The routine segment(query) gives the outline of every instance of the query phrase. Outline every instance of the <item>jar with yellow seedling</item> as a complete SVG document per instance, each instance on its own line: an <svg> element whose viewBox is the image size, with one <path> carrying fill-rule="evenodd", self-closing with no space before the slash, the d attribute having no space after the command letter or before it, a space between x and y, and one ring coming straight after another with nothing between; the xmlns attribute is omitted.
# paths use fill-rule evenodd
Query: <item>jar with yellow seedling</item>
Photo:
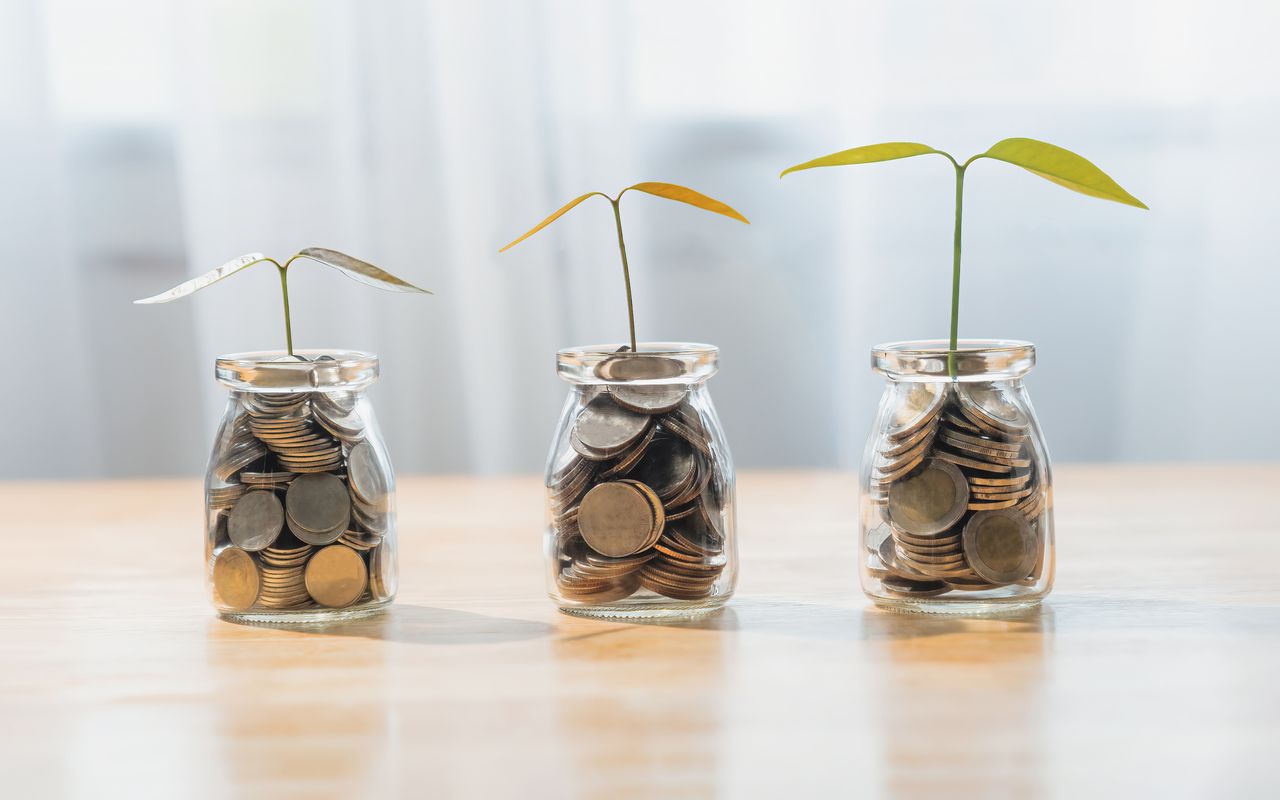
<svg viewBox="0 0 1280 800"><path fill-rule="evenodd" d="M1002 141L961 163L949 154L919 143L891 142L845 150L788 168L781 175L812 168L873 163L925 155L943 156L953 167L955 176L955 216L949 340L888 343L872 348L871 367L885 378L885 389L868 438L860 476L859 559L862 590L879 606L900 610L951 613L982 612L1035 606L1051 591L1054 579L1054 492L1049 456L1024 380L1037 358L1030 342L1007 340L962 340L958 338L963 192L967 170L982 159L1007 162L1083 194L1146 209L1144 205L1088 160L1060 147L1033 139L1015 138Z"/></svg>
<svg viewBox="0 0 1280 800"><path fill-rule="evenodd" d="M642 342L636 340L631 281L622 228L620 200L630 190L685 203L743 222L748 221L729 206L685 187L662 183L642 183L627 188L614 197L592 192L573 200L507 247L523 241L587 198L599 196L609 201L613 209L626 293L630 337L629 342L566 348L557 353L557 374L571 386L557 426L546 468L546 523L544 545L549 595L562 611L572 614L613 617L693 616L720 608L733 595L738 571L734 466L707 384L719 368L719 350L712 345L675 342Z"/></svg>

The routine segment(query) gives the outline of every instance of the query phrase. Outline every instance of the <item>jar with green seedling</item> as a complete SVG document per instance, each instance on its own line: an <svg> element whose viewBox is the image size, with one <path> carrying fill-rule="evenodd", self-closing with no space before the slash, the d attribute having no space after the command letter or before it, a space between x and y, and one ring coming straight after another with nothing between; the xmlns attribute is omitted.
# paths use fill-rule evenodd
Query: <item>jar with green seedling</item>
<svg viewBox="0 0 1280 800"><path fill-rule="evenodd" d="M551 446L545 476L547 514L544 543L549 594L563 612L594 616L651 617L696 615L720 608L733 594L737 576L734 468L728 445L706 384L718 369L718 349L710 344L637 341L631 279L622 227L621 200L631 190L683 203L745 223L747 219L727 205L685 187L663 183L639 183L611 197L597 191L577 197L506 247L504 251L533 235L585 200L599 196L611 203L619 248L630 338L624 343L565 348L557 353L557 372L571 386Z"/></svg>
<svg viewBox="0 0 1280 800"><path fill-rule="evenodd" d="M955 210L949 339L887 343L872 348L871 367L885 378L885 388L866 444L860 477L859 563L862 589L878 605L899 610L966 613L1035 606L1052 590L1054 576L1054 493L1048 451L1023 379L1036 363L1036 347L1026 340L958 339L963 202L967 170L981 159L1006 162L1082 194L1144 209L1145 205L1088 160L1058 146L1031 139L1012 137L961 163L949 154L919 143L895 142L853 148L791 167L781 175L813 168L865 164L925 155L939 155L952 165L955 178ZM983 326L989 329L998 321L984 319Z"/></svg>
<svg viewBox="0 0 1280 800"><path fill-rule="evenodd" d="M225 355L215 361L215 378L230 390L206 472L204 500L206 573L214 607L225 618L258 622L315 622L370 614L390 603L396 594L398 563L394 470L365 390L379 377L379 358L372 353L346 350L294 350L288 292L288 272L294 263L317 263L333 268L358 281L397 293L425 291L372 265L333 250L309 247L282 263L258 253L246 255L140 303L162 303L184 297L254 265L271 264L278 270L284 311L286 349Z"/></svg>

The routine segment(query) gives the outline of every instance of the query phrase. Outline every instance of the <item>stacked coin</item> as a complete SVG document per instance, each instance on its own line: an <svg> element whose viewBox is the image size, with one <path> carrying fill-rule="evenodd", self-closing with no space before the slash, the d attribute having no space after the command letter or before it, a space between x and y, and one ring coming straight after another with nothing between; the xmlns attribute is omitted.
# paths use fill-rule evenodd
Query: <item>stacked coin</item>
<svg viewBox="0 0 1280 800"><path fill-rule="evenodd" d="M207 496L215 555L211 572L220 605L231 610L301 610L317 607L341 608L391 598L395 589L395 554L389 551L393 483L386 460L370 440L355 392L235 393L238 411L216 453Z"/></svg>
<svg viewBox="0 0 1280 800"><path fill-rule="evenodd" d="M904 597L931 597L953 591L980 591L1018 583L1032 585L1038 580L1044 554L1041 518L1049 503L1049 488L1041 485L1037 451L1030 442L1031 422L1021 405L1007 389L993 383L902 383L892 388L886 426L877 442L867 495L879 508L883 524L866 533L867 568L889 594Z"/></svg>
<svg viewBox="0 0 1280 800"><path fill-rule="evenodd" d="M588 605L617 602L644 590L673 599L696 601L712 596L727 562L723 512L728 485L711 436L685 384L621 384L580 389L584 401L569 427L567 451L547 482L549 506L558 559L556 586L561 597Z"/></svg>

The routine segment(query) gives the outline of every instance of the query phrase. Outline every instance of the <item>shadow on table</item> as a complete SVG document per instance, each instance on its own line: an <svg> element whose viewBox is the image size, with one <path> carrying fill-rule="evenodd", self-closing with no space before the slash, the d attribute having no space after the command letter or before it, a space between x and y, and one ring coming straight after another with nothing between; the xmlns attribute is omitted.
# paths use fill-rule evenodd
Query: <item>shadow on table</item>
<svg viewBox="0 0 1280 800"><path fill-rule="evenodd" d="M735 610L731 607L724 607L701 615L684 618L600 618L596 621L651 627L661 627L683 629L728 631L737 631L740 627L739 620Z"/></svg>
<svg viewBox="0 0 1280 800"><path fill-rule="evenodd" d="M481 645L530 640L551 635L555 631L552 626L544 622L493 616L474 612L402 603L398 603L375 615L357 619L314 624L281 624L259 625L248 623L235 623L305 634L355 637L419 645Z"/></svg>
<svg viewBox="0 0 1280 800"><path fill-rule="evenodd" d="M862 639L869 641L897 641L958 634L993 635L1033 635L1051 637L1054 631L1054 612L1051 606L1043 605L1028 609L967 615L904 613L872 607L862 610Z"/></svg>

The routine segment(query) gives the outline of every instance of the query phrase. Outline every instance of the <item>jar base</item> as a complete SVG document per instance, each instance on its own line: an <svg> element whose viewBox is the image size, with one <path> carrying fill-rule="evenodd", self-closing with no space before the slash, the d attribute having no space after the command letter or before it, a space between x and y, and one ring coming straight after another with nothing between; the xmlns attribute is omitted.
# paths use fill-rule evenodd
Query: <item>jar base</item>
<svg viewBox="0 0 1280 800"><path fill-rule="evenodd" d="M682 601L665 599L626 604L578 605L571 606L559 605L559 611L567 615L592 618L635 619L688 619L701 617L723 608L730 598L729 594L698 601Z"/></svg>
<svg viewBox="0 0 1280 800"><path fill-rule="evenodd" d="M906 599L875 597L870 597L877 607L899 613L913 613L943 615L992 615L1009 614L1038 608L1044 600L1042 596L966 600Z"/></svg>
<svg viewBox="0 0 1280 800"><path fill-rule="evenodd" d="M229 622L261 624L320 624L359 619L379 613L388 608L393 600L387 600L363 604L357 607L336 609L326 608L312 608L300 610L276 610L218 611L219 617Z"/></svg>

